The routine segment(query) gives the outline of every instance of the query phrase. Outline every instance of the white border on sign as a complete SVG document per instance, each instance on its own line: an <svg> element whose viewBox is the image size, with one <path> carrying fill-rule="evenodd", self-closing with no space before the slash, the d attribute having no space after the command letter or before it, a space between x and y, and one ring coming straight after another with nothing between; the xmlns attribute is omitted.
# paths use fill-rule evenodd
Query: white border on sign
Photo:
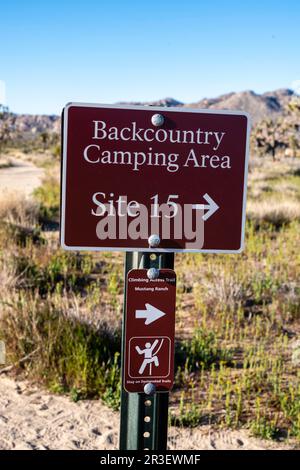
<svg viewBox="0 0 300 470"><path fill-rule="evenodd" d="M231 110L219 110L188 108L166 107L139 105L125 105L97 104L70 102L64 108L63 135L62 177L61 212L61 216L60 220L61 224L60 237L61 247L66 250L71 251L118 251L131 252L135 251L142 252L173 252L216 253L241 253L244 248L246 213L247 184L248 172L250 134L251 120L250 115L246 112ZM245 159L244 176L243 200L242 211L242 224L240 248L236 250L202 249L152 248L102 247L93 247L71 246L65 244L65 213L67 158L67 142L68 120L68 111L70 107L89 107L102 108L125 109L140 110L152 112L154 111L167 112L201 113L210 114L238 115L247 117L246 153Z"/></svg>
<svg viewBox="0 0 300 470"><path fill-rule="evenodd" d="M170 375L171 365L171 349L172 345L171 338L167 336L135 336L130 338L128 348L128 376L133 379L160 379L168 377ZM131 355L131 341L134 339L143 339L147 340L152 339L167 339L169 342L169 353L168 368L168 372L167 374L163 376L145 375L134 376L130 375Z"/></svg>

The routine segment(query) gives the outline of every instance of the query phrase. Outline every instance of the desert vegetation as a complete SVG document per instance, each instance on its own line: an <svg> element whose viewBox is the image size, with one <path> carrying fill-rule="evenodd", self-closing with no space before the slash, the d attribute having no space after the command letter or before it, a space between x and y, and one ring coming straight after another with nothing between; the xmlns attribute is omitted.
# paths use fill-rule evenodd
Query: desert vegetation
<svg viewBox="0 0 300 470"><path fill-rule="evenodd" d="M171 423L181 426L197 426L203 424L233 428L246 427L255 435L268 439L300 438L300 337L300 257L299 253L300 231L300 163L298 131L299 113L294 103L286 111L288 117L279 122L262 121L255 127L252 138L252 153L249 172L248 209L245 251L238 255L177 254L175 268L178 280L177 297L176 383L171 396ZM59 247L58 237L59 205L59 162L53 151L53 141L39 137L38 151L43 155L42 164L45 168L45 178L30 200L10 195L0 197L0 338L6 341L9 364L13 365L11 371L42 383L55 393L68 393L74 401L88 397L99 398L113 408L118 410L120 399L120 343L123 294L123 255L116 253L83 253L63 252ZM267 143L275 135L285 143L270 150Z"/></svg>

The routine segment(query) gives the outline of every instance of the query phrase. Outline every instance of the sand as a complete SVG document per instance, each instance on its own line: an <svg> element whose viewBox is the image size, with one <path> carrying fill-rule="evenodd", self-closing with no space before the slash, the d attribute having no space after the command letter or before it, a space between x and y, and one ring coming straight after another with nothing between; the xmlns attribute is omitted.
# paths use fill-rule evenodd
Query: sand
<svg viewBox="0 0 300 470"><path fill-rule="evenodd" d="M85 400L74 403L68 396L54 395L28 382L6 377L3 373L0 377L0 450L11 450L26 449L31 450L62 449L109 450L118 449L119 413L109 409L99 400ZM293 447L279 443L259 440L251 437L247 431L243 430L236 431L214 430L209 426L203 426L193 429L170 427L168 449L193 449L198 450L233 449L287 449Z"/></svg>
<svg viewBox="0 0 300 470"><path fill-rule="evenodd" d="M28 161L23 161L18 159L10 158L13 166L6 168L0 169L0 195L8 191L10 194L16 192L24 194L25 196L29 196L35 188L39 186L42 178L44 174L44 169L36 167L34 164Z"/></svg>

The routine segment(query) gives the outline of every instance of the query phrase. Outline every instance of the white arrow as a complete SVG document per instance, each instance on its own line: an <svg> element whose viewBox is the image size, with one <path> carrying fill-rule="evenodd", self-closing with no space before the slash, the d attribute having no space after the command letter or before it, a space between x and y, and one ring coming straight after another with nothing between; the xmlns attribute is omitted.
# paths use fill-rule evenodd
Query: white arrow
<svg viewBox="0 0 300 470"><path fill-rule="evenodd" d="M207 211L202 217L203 220L205 221L215 213L219 208L219 207L211 197L206 193L203 197L207 202L209 204L195 204L191 207L194 209L204 210L207 209Z"/></svg>
<svg viewBox="0 0 300 470"><path fill-rule="evenodd" d="M146 310L136 310L135 315L136 319L145 319L145 325L147 325L157 320L167 314L148 303L145 304Z"/></svg>

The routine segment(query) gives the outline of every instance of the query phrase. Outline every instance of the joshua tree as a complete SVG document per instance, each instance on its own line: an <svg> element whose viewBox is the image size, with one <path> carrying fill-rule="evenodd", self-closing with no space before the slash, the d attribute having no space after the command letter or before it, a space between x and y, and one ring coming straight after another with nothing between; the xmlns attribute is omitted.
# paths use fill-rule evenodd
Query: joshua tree
<svg viewBox="0 0 300 470"><path fill-rule="evenodd" d="M41 133L41 138L43 146L44 152L47 149L49 141L49 133L45 131Z"/></svg>
<svg viewBox="0 0 300 470"><path fill-rule="evenodd" d="M276 153L278 149L282 149L287 147L286 143L284 142L282 128L282 122L279 120L275 121L269 120L263 120L258 124L254 130L253 135L254 144L258 150L260 154L271 154L274 161L276 158Z"/></svg>
<svg viewBox="0 0 300 470"><path fill-rule="evenodd" d="M299 118L300 114L300 96L295 96L297 97L292 98L288 104L288 112L291 112L292 114L296 114Z"/></svg>
<svg viewBox="0 0 300 470"><path fill-rule="evenodd" d="M283 117L275 120L266 119L257 124L253 130L252 137L252 142L260 155L271 154L274 161L279 150L290 149L287 154L291 154L296 157L300 147L300 97L293 97L285 109Z"/></svg>

